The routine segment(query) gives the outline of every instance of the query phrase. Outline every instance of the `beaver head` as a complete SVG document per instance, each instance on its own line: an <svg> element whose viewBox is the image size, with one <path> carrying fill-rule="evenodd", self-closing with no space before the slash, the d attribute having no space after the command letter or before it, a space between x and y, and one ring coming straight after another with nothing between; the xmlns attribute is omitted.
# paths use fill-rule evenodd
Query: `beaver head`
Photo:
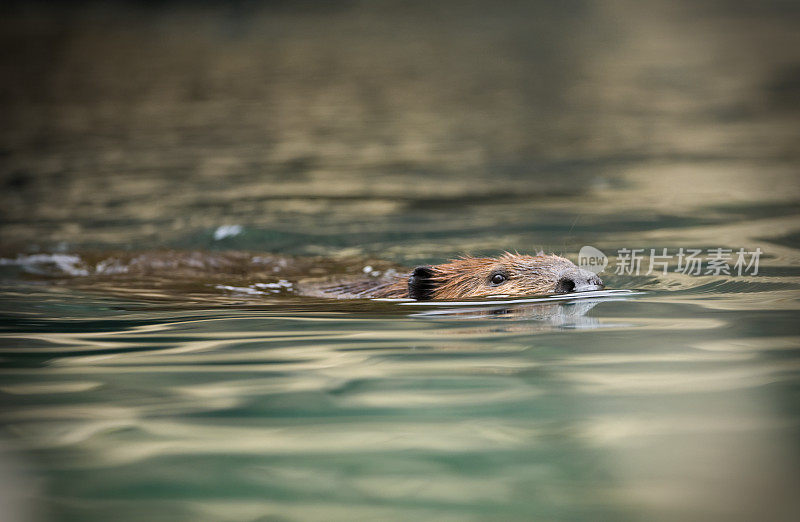
<svg viewBox="0 0 800 522"><path fill-rule="evenodd" d="M485 297L495 295L521 296L536 294L556 294L597 290L602 289L604 284L596 274L580 268L567 259L553 255L538 255L534 256L506 253L498 258L463 257L440 265L416 267L408 279L408 297L421 300L434 299L452 299Z"/></svg>

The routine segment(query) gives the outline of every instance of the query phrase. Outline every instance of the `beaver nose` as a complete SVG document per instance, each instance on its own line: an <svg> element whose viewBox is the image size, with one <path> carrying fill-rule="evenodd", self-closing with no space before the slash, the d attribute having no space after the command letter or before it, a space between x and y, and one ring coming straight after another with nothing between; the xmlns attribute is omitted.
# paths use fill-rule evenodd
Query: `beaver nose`
<svg viewBox="0 0 800 522"><path fill-rule="evenodd" d="M566 293L592 291L602 289L604 285L601 279L595 274L586 270L580 269L576 269L563 274L557 283L555 289L555 293Z"/></svg>

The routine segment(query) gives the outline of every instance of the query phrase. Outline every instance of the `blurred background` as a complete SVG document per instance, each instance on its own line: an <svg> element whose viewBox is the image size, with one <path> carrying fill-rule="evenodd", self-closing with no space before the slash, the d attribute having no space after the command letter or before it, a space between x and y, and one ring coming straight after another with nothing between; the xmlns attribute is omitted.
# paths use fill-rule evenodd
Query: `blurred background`
<svg viewBox="0 0 800 522"><path fill-rule="evenodd" d="M5 521L54 520L664 520L799 520L800 465L800 3L795 1L394 1L5 1L0 6L0 517ZM642 294L484 309L415 308L394 303L337 303L293 296L280 256L316 256L292 274L316 274L327 258L341 270L362 274L375 259L397 267L506 250L557 252L574 260L584 244L613 255L620 248L759 248L764 252L757 276L614 275L613 267L601 276L612 290L645 290ZM160 278L117 270L88 278L87 255L135 256L165 249L197 252L186 264L211 267L180 288L168 272ZM220 275L220 255L256 263L246 252L274 254L266 276L239 265Z"/></svg>
<svg viewBox="0 0 800 522"><path fill-rule="evenodd" d="M378 253L398 260L504 249L569 251L634 230L730 222L742 216L795 213L800 190L798 134L800 82L800 8L796 2L589 2L376 2L4 2L2 20L0 164L2 245L13 252L97 248L241 248L300 254ZM219 244L212 232L223 225L240 225L244 233Z"/></svg>

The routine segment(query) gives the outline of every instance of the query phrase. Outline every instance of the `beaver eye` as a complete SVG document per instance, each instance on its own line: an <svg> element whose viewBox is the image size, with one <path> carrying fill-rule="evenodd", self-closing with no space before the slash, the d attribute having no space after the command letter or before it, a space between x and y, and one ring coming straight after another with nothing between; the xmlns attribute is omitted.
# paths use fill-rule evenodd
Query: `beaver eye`
<svg viewBox="0 0 800 522"><path fill-rule="evenodd" d="M502 274L498 273L497 273L493 275L491 279L491 283L494 285L498 285L502 283L506 280L506 276Z"/></svg>

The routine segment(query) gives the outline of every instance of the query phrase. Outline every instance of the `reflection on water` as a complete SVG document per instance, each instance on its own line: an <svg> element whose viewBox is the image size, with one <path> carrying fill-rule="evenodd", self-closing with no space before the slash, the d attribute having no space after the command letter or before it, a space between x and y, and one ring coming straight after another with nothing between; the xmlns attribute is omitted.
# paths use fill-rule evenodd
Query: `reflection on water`
<svg viewBox="0 0 800 522"><path fill-rule="evenodd" d="M799 400L800 181L798 177L798 8L789 2L575 2L392 2L141 3L48 5L10 2L0 7L0 109L0 488L3 520L796 520L800 514L800 413ZM293 291L301 277L361 276L472 253L555 251L573 258L584 244L611 254L621 248L761 248L764 253L758 276L602 275L610 290L590 295L441 304L304 298Z"/></svg>
<svg viewBox="0 0 800 522"><path fill-rule="evenodd" d="M657 518L672 519L694 516L746 518L766 510L778 519L795 510L798 409L791 399L800 371L793 314L701 310L658 295L602 301L577 310L590 315L597 329L563 329L550 323L555 311L494 316L411 316L396 303L394 315L336 311L285 314L255 309L180 310L136 310L119 301L116 311L89 297L74 296L72 315L56 314L64 301L42 290L25 301L40 313L17 312L21 323L3 325L3 422L47 478L47 505L55 512L99 520L122 508L140 514L168 513L176 518L248 519L269 513L295 519L427 518ZM743 334L771 321L770 333Z"/></svg>

